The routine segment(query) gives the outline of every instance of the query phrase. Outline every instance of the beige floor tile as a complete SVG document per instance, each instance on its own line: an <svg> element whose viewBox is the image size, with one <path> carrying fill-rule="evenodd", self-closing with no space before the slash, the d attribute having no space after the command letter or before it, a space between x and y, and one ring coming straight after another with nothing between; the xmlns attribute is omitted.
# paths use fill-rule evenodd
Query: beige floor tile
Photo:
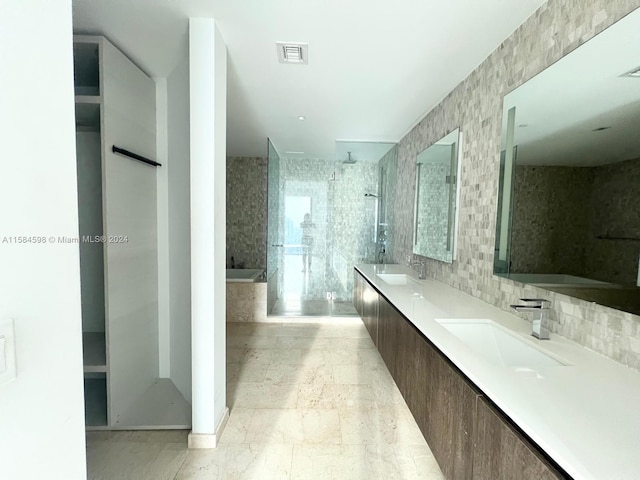
<svg viewBox="0 0 640 480"><path fill-rule="evenodd" d="M310 365L297 365L272 363L268 369L265 378L266 381L280 384L284 383L311 384L319 384L334 383L333 371L330 366L320 364Z"/></svg>
<svg viewBox="0 0 640 480"><path fill-rule="evenodd" d="M233 385L229 385L227 391L227 401L230 408L271 408L275 407L282 408L297 408L298 388L298 384L277 384L265 382L259 383L237 383Z"/></svg>
<svg viewBox="0 0 640 480"><path fill-rule="evenodd" d="M398 471L396 478L400 478L410 480L446 480L435 458L426 443L418 445L396 445L394 450Z"/></svg>
<svg viewBox="0 0 640 480"><path fill-rule="evenodd" d="M340 408L339 410L342 433L343 444L419 444L424 443L424 439L412 416L405 407L365 407L358 406L350 408Z"/></svg>
<svg viewBox="0 0 640 480"><path fill-rule="evenodd" d="M227 347L227 363L261 364L267 364L271 362L272 353L273 349L261 349L237 347Z"/></svg>
<svg viewBox="0 0 640 480"><path fill-rule="evenodd" d="M345 471L344 479L368 480L366 479L387 480L405 479L400 476L390 476L389 471L393 470L393 466L395 462L392 449L386 445L343 445L343 452Z"/></svg>
<svg viewBox="0 0 640 480"><path fill-rule="evenodd" d="M170 443L162 443L143 441L132 441L113 439L107 442L87 446L87 460L88 476L89 480L142 479L173 479L186 457L187 453L186 444Z"/></svg>
<svg viewBox="0 0 640 480"><path fill-rule="evenodd" d="M231 409L229 420L216 450L187 451L187 431L151 432L88 432L87 437L87 456L90 479L133 479L232 480L342 479L347 480L443 480L440 470L395 384L361 322L327 319L312 323L305 319L303 323L228 324L227 375L227 402Z"/></svg>
<svg viewBox="0 0 640 480"><path fill-rule="evenodd" d="M343 449L341 445L295 445L293 452L293 457L291 473L291 480L333 480L346 479L345 474L345 459L343 455Z"/></svg>
<svg viewBox="0 0 640 480"><path fill-rule="evenodd" d="M332 365L351 365L355 364L362 365L385 365L377 350L372 348L373 349L343 349L329 350L325 352L325 357L328 363Z"/></svg>
<svg viewBox="0 0 640 480"><path fill-rule="evenodd" d="M262 382L265 378L270 363L228 363L226 368L227 376L227 383L248 382Z"/></svg>
<svg viewBox="0 0 640 480"><path fill-rule="evenodd" d="M327 364L327 362L324 350L318 349L277 348L272 351L271 358L271 364L278 364L303 365L316 366L323 366Z"/></svg>
<svg viewBox="0 0 640 480"><path fill-rule="evenodd" d="M274 337L251 335L245 336L227 336L227 347L238 348L236 347L258 349L271 348L275 348L278 337Z"/></svg>
<svg viewBox="0 0 640 480"><path fill-rule="evenodd" d="M293 445L244 445L220 445L217 449L211 450L190 451L175 480L282 480L290 478Z"/></svg>
<svg viewBox="0 0 640 480"><path fill-rule="evenodd" d="M379 366L376 371L372 371L372 368L377 368L370 365L356 364L347 364L345 365L334 365L333 367L334 380L336 384L351 384L355 385L360 384L371 384L376 380L371 378L379 373Z"/></svg>
<svg viewBox="0 0 640 480"><path fill-rule="evenodd" d="M255 410L253 409L235 408L230 411L230 416L224 429L219 442L225 444L230 443L245 443L248 429Z"/></svg>
<svg viewBox="0 0 640 480"><path fill-rule="evenodd" d="M342 444L342 439L339 414L336 409L307 409L302 411L302 421L304 444Z"/></svg>
<svg viewBox="0 0 640 480"><path fill-rule="evenodd" d="M302 443L304 439L303 428L303 415L302 410L296 409L256 409L252 418L247 432L246 443L265 444L292 444Z"/></svg>
<svg viewBox="0 0 640 480"><path fill-rule="evenodd" d="M316 384L302 384L298 391L298 400L297 407L308 409L331 409L343 407L352 407L356 405L367 406L372 407L376 405L373 392L369 385L350 385L326 384L322 385Z"/></svg>
<svg viewBox="0 0 640 480"><path fill-rule="evenodd" d="M288 337L278 337L276 348L312 349L333 349L337 339L324 337L307 337L292 336Z"/></svg>

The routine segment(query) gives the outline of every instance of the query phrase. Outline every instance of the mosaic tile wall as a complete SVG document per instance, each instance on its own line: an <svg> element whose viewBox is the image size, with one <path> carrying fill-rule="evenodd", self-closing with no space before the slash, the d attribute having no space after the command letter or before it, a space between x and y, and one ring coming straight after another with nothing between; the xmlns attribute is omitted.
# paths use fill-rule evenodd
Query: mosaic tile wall
<svg viewBox="0 0 640 480"><path fill-rule="evenodd" d="M380 243L380 237L377 252L376 263L393 263L392 253L394 242L394 200L396 197L397 175L397 145L378 161L379 169L379 176L380 182L379 189L381 214L380 219L383 224L378 234L383 236L386 242L384 249Z"/></svg>
<svg viewBox="0 0 640 480"><path fill-rule="evenodd" d="M632 160L613 164L595 167L517 166L515 172L515 188L513 222L511 241L511 272L540 273L567 273L620 284L632 285L636 284L640 243L635 239L640 239L640 197L636 194L640 180L640 160ZM616 240L599 239L603 236L620 238Z"/></svg>
<svg viewBox="0 0 640 480"><path fill-rule="evenodd" d="M284 196L308 196L312 198L312 220L316 225L314 233L314 262L323 261L328 272L322 284L314 284L314 290L319 298L324 298L326 291L337 291L338 300L350 299L352 295L353 281L352 269L354 264L374 261L376 251L374 227L377 202L374 197L365 197L365 193L378 193L378 166L374 163L358 163L350 165L323 159L306 159L282 157L280 161L280 181L283 190L281 195L280 208L283 215L285 210Z"/></svg>
<svg viewBox="0 0 640 480"><path fill-rule="evenodd" d="M585 209L589 202L593 181L593 169L550 166L523 166L516 166L514 178L514 195L511 237L511 272L532 273L560 273L585 276L585 247L589 227Z"/></svg>
<svg viewBox="0 0 640 480"><path fill-rule="evenodd" d="M415 174L413 164L418 153L453 129L460 127L464 135L462 146L461 194L457 259L452 265L427 259L429 274L448 284L505 310L518 298L531 295L547 297L553 302L551 314L552 330L620 362L640 369L640 317L497 277L493 273L502 108L502 97L640 5L640 0L549 0L508 38L414 128L399 142L397 185L402 185L393 199L394 238L392 254L393 260L400 261L411 252Z"/></svg>
<svg viewBox="0 0 640 480"><path fill-rule="evenodd" d="M586 259L586 275L596 277L601 276L606 280L616 283L636 285L640 251L640 198L637 193L640 182L640 159L636 159L595 168L595 181L591 199L590 210L595 213L591 221L588 237L590 244L586 247L591 254ZM616 238L616 240L598 239L603 236Z"/></svg>
<svg viewBox="0 0 640 480"><path fill-rule="evenodd" d="M446 180L450 175L451 166L447 164L424 163L420 168L420 184L418 204L418 223L417 232L418 244L413 246L413 250L419 252L423 255L433 258L445 259L448 255L447 248L447 241L449 206L449 192L450 186Z"/></svg>
<svg viewBox="0 0 640 480"><path fill-rule="evenodd" d="M227 208L226 229L227 267L231 268L231 257L234 257L236 267L244 265L244 268L266 268L267 223L267 159L262 157L228 157L227 162Z"/></svg>

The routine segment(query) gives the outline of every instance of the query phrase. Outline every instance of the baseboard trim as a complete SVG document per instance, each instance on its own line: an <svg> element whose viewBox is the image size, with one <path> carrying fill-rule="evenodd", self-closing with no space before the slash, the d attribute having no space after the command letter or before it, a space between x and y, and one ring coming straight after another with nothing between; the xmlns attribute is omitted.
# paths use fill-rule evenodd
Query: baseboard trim
<svg viewBox="0 0 640 480"><path fill-rule="evenodd" d="M188 449L213 449L217 447L217 444L225 428L229 418L229 408L226 406L223 416L215 430L215 433L210 434L206 433L196 433L190 432L188 436Z"/></svg>

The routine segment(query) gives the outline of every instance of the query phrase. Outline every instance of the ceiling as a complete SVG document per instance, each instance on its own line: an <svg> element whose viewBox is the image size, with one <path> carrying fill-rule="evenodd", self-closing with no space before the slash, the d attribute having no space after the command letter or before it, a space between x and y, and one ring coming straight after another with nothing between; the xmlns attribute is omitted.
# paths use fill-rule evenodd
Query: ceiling
<svg viewBox="0 0 640 480"><path fill-rule="evenodd" d="M632 78L623 74L640 68L640 8L616 23L505 97L503 120L503 149L506 132L506 110L516 106L515 142L518 146L517 164L572 166L593 166L640 158L640 136L637 131L640 120L640 77Z"/></svg>
<svg viewBox="0 0 640 480"><path fill-rule="evenodd" d="M236 156L266 156L266 138L270 137L280 154L291 151L311 156L335 155L336 141L397 142L542 4L545 0L394 0L150 0L73 0L75 33L104 34L152 77L167 77L186 54L188 17L214 17L228 48L228 154ZM278 62L275 43L279 41L309 43L309 65L282 64Z"/></svg>

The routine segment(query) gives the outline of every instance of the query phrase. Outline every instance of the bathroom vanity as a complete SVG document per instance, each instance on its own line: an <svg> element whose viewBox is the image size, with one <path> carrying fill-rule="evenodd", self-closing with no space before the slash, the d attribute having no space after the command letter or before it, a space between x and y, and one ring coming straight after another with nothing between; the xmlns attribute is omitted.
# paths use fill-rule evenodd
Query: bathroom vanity
<svg viewBox="0 0 640 480"><path fill-rule="evenodd" d="M640 393L640 373L612 361L552 333L550 340L540 341L530 336L530 323L432 279L418 280L415 272L401 265L358 265L355 270L354 304L446 477L450 479L568 479L640 479L640 463L636 460L640 445L640 414L636 408Z"/></svg>

